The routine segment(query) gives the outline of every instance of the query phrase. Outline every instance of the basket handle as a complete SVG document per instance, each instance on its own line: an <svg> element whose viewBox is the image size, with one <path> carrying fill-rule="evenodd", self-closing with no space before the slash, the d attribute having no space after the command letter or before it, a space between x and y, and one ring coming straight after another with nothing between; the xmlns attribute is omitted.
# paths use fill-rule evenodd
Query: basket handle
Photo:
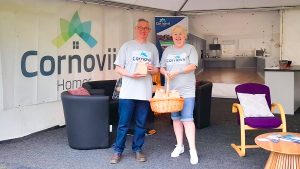
<svg viewBox="0 0 300 169"><path fill-rule="evenodd" d="M167 80L166 83L166 95L169 96L169 92L170 80L169 76L165 76L166 80Z"/></svg>

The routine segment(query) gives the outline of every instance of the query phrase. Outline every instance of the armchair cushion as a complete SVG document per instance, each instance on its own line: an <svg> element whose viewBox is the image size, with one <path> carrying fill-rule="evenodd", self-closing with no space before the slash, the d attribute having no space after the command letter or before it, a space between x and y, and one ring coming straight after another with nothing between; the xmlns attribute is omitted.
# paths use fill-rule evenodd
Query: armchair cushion
<svg viewBox="0 0 300 169"><path fill-rule="evenodd" d="M93 95L105 95L105 90L103 89L92 89L94 90L90 90L90 94Z"/></svg>
<svg viewBox="0 0 300 169"><path fill-rule="evenodd" d="M237 93L240 103L243 108L245 117L274 117L269 108L265 97L265 94L253 94L241 93Z"/></svg>
<svg viewBox="0 0 300 169"><path fill-rule="evenodd" d="M249 118L245 118L245 124L250 126L250 127L262 129L276 128L280 126L282 124L281 119L280 119L276 117L247 117Z"/></svg>
<svg viewBox="0 0 300 169"><path fill-rule="evenodd" d="M79 88L70 90L68 90L68 93L72 95L77 95L88 96L91 94L87 91L89 90L84 89L86 88L80 87Z"/></svg>

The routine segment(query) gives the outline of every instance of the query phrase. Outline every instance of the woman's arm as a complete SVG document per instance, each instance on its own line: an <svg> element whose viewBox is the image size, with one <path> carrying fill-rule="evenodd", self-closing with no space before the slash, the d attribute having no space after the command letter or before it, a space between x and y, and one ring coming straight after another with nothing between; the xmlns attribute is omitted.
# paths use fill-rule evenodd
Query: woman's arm
<svg viewBox="0 0 300 169"><path fill-rule="evenodd" d="M168 73L169 78L172 79L178 75L181 74L188 73L194 71L197 67L197 66L193 64L190 64L185 67L179 70L176 70L169 72Z"/></svg>
<svg viewBox="0 0 300 169"><path fill-rule="evenodd" d="M192 71L196 70L197 66L193 64L190 64L188 65L181 70L178 71L179 74L192 72Z"/></svg>

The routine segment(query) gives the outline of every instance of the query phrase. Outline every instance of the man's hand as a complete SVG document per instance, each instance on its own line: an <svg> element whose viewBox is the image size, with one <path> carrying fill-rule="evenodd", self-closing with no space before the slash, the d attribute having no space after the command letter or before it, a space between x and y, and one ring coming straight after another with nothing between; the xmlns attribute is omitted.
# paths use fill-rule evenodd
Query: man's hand
<svg viewBox="0 0 300 169"><path fill-rule="evenodd" d="M116 66L116 69L115 69L117 73L118 73L122 76L124 76L132 78L139 78L144 77L147 75L141 74L131 74L128 72L123 68L119 66Z"/></svg>
<svg viewBox="0 0 300 169"><path fill-rule="evenodd" d="M150 62L149 64L148 62L147 67L149 73L153 72L154 68L152 64Z"/></svg>
<svg viewBox="0 0 300 169"><path fill-rule="evenodd" d="M137 78L141 78L147 76L143 74L131 74L129 77L137 79Z"/></svg>
<svg viewBox="0 0 300 169"><path fill-rule="evenodd" d="M153 74L157 72L157 71L151 63L149 62L147 65L147 69L150 74Z"/></svg>

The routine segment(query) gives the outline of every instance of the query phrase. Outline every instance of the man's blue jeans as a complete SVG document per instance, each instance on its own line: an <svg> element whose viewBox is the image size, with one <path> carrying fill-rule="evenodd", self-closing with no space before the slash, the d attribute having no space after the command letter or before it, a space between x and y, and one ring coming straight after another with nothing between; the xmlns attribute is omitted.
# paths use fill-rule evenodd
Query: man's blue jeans
<svg viewBox="0 0 300 169"><path fill-rule="evenodd" d="M114 144L114 149L115 153L120 153L120 154L124 151L126 139L127 132L130 125L131 119L134 115L135 121L134 135L133 139L132 148L133 152L137 152L142 150L142 147L144 143L145 133L145 126L147 115L149 111L150 105L149 101L138 100L126 99L119 99L119 122L117 130L117 135L116 140Z"/></svg>

